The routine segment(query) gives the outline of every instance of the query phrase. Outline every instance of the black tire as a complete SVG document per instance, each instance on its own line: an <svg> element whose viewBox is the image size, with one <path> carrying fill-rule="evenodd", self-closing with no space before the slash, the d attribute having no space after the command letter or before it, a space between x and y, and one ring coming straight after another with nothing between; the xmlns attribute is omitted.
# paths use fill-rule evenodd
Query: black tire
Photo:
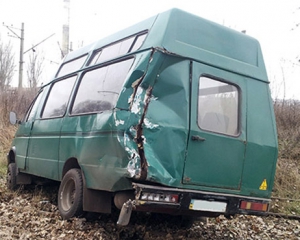
<svg viewBox="0 0 300 240"><path fill-rule="evenodd" d="M16 181L17 171L17 167L15 163L11 163L8 165L7 172L7 177L6 181L7 187L9 190L16 190L18 186Z"/></svg>
<svg viewBox="0 0 300 240"><path fill-rule="evenodd" d="M59 188L58 195L58 208L62 218L66 220L75 217L81 216L83 213L83 181L81 171L80 169L70 169L65 175L63 178Z"/></svg>

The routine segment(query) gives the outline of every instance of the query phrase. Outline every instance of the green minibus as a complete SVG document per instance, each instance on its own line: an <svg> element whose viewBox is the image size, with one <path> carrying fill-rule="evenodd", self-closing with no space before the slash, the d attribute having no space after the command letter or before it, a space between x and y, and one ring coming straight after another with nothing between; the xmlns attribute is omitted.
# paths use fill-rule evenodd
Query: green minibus
<svg viewBox="0 0 300 240"><path fill-rule="evenodd" d="M110 213L113 205L121 209L118 224L127 225L132 211L154 212L193 217L243 214L264 215L268 212L274 179L278 148L276 126L268 79L259 42L254 38L178 9L171 9L94 43L69 53L63 60L51 82L42 87L22 120L17 120L16 114L11 111L10 122L19 124L8 155L7 185L9 189L14 189L23 184L32 184L42 180L60 182L58 193L58 207L63 220L78 216L86 212Z"/></svg>

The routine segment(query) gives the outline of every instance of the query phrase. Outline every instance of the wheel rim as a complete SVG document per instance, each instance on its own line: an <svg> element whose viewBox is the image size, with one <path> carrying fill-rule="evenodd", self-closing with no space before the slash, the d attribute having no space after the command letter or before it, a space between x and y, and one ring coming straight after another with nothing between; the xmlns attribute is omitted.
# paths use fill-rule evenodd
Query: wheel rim
<svg viewBox="0 0 300 240"><path fill-rule="evenodd" d="M72 206L74 204L75 194L76 192L75 183L73 179L69 179L64 186L60 196L61 200L61 206L64 211L68 211Z"/></svg>

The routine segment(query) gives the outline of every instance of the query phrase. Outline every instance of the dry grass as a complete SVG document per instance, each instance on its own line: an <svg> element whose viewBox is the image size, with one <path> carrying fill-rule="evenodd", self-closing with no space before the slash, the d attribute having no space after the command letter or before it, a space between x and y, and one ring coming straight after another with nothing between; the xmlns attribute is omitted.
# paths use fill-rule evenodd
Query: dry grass
<svg viewBox="0 0 300 240"><path fill-rule="evenodd" d="M278 160L275 180L273 192L273 197L274 197L271 210L274 212L278 212L283 213L295 215L300 215L300 174L299 161L292 159L287 159L279 158Z"/></svg>
<svg viewBox="0 0 300 240"><path fill-rule="evenodd" d="M21 119L24 115L27 109L34 97L37 91L31 90L25 90L21 91L11 90L13 91L1 92L0 95L0 130L1 134L0 135L0 174L6 173L6 166L7 162L6 159L6 155L10 147L11 142L16 130L17 126L14 126L9 123L9 112L12 111L18 113L18 118Z"/></svg>
<svg viewBox="0 0 300 240"><path fill-rule="evenodd" d="M300 199L300 173L299 164L295 163L297 162L292 160L286 159L279 159L277 165L275 182L273 194L275 196L281 198Z"/></svg>
<svg viewBox="0 0 300 240"><path fill-rule="evenodd" d="M299 163L300 159L300 144L299 146L300 138L300 102L296 100L292 100L288 101L279 101L275 102L274 106L276 118L278 134L279 150L279 158L286 159L290 159L294 160Z"/></svg>
<svg viewBox="0 0 300 240"><path fill-rule="evenodd" d="M290 214L295 214L300 215L300 102L296 100L292 100L288 101L279 101L275 102L274 106L276 118L278 135L279 153L274 186L273 197L277 197L282 200L276 200L274 204L274 210L277 212L284 212Z"/></svg>
<svg viewBox="0 0 300 240"><path fill-rule="evenodd" d="M16 128L15 126L9 125L4 126L3 124L2 126L0 121L0 133L1 131L0 140L0 175L4 174L6 171L6 167L7 161L6 156L9 150L11 142L15 132Z"/></svg>

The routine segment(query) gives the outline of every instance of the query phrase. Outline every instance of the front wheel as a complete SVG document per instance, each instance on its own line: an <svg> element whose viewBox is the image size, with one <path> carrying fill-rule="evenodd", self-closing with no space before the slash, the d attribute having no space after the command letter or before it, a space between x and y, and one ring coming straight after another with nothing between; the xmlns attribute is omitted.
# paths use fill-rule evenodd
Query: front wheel
<svg viewBox="0 0 300 240"><path fill-rule="evenodd" d="M17 183L16 179L17 173L17 167L15 163L11 163L8 165L7 172L7 179L6 184L8 189L11 190L16 190L18 186Z"/></svg>
<svg viewBox="0 0 300 240"><path fill-rule="evenodd" d="M58 195L58 208L63 219L71 219L69 218L80 216L83 212L83 181L81 171L80 169L72 169L67 172L63 178L59 188Z"/></svg>

